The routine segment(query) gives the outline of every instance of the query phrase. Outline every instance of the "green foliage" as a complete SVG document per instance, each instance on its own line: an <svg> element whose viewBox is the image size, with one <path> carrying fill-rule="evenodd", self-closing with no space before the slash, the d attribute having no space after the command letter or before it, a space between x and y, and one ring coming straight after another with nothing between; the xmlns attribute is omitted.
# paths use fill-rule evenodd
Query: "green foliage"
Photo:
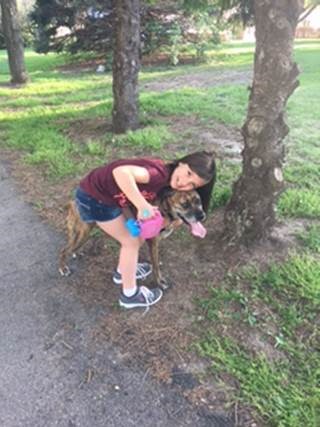
<svg viewBox="0 0 320 427"><path fill-rule="evenodd" d="M68 141L44 115L40 118L20 118L20 120L7 122L8 142L8 146L18 149L27 151L26 160L29 164L39 165L43 165L46 174L52 177L61 177L73 174L75 169L74 161L71 159L74 152L74 148Z"/></svg>
<svg viewBox="0 0 320 427"><path fill-rule="evenodd" d="M219 376L226 373L236 379L239 384L238 391L234 390L234 398L251 405L269 426L297 427L301 426L316 427L320 395L318 385L320 373L317 358L316 349L319 332L314 326L315 320L319 312L320 280L320 266L317 260L310 255L292 255L284 264L272 264L265 273L253 268L246 268L241 274L232 274L217 288L211 288L209 298L200 300L199 304L209 323L205 330L215 330L223 324L223 334L209 332L203 334L203 339L197 343L199 352L211 360L213 376ZM233 334L238 330L247 335L259 336L259 349L252 350L249 340L241 339L242 334Z"/></svg>
<svg viewBox="0 0 320 427"><path fill-rule="evenodd" d="M116 145L121 145L135 146L143 148L150 148L154 150L159 150L164 147L168 143L173 141L173 136L168 130L165 126L155 126L151 127L147 126L147 127L134 131L129 131L123 135L114 136L114 141Z"/></svg>
<svg viewBox="0 0 320 427"><path fill-rule="evenodd" d="M53 148L49 147L47 148L43 147L31 154L27 154L26 158L26 162L33 165L40 165L44 166L45 173L48 177L56 179L74 175L77 171L77 167L72 159L68 150L58 149Z"/></svg>
<svg viewBox="0 0 320 427"><path fill-rule="evenodd" d="M316 163L303 161L303 160L299 162L298 158L293 164L288 166L285 171L285 178L288 183L293 184L298 188L302 188L311 190L315 190L319 188L320 184L320 180L319 167Z"/></svg>
<svg viewBox="0 0 320 427"><path fill-rule="evenodd" d="M241 165L232 163L225 163L217 162L217 182L216 186L214 190L214 198L212 199L212 203L211 208L214 209L226 205L231 196L232 192L232 184L236 179L239 175L241 171Z"/></svg>
<svg viewBox="0 0 320 427"><path fill-rule="evenodd" d="M30 20L29 14L32 7L32 1L26 1L18 0L17 2L19 19L21 34L23 39L24 45L28 47L32 46L33 40L33 29L32 24ZM4 36L2 29L2 25L0 21L0 49L4 49L6 48Z"/></svg>
<svg viewBox="0 0 320 427"><path fill-rule="evenodd" d="M89 51L106 52L111 49L112 39L112 29L113 11L111 1L106 1L102 3L98 0L93 0L88 3L87 0L68 0L63 2L56 0L36 0L35 6L31 14L31 18L35 29L36 40L35 41L35 48L37 52L46 53L51 50L60 52L64 50L73 53L81 51ZM59 35L59 31L62 27L68 30L64 35Z"/></svg>
<svg viewBox="0 0 320 427"><path fill-rule="evenodd" d="M218 0L217 2L220 7L222 11L229 11L229 22L241 22L246 25L253 24L254 12L254 0Z"/></svg>
<svg viewBox="0 0 320 427"><path fill-rule="evenodd" d="M305 246L312 251L318 253L320 253L320 225L318 224L314 224L307 227L306 232L302 233L299 234L298 237Z"/></svg>
<svg viewBox="0 0 320 427"><path fill-rule="evenodd" d="M86 153L92 156L100 156L104 155L106 150L104 145L102 143L89 140L86 145Z"/></svg>
<svg viewBox="0 0 320 427"><path fill-rule="evenodd" d="M209 333L207 338L198 345L201 354L212 360L212 371L214 375L226 373L234 376L241 386L241 392L234 398L241 402L249 402L257 411L262 418L269 426L294 427L316 427L318 421L317 412L319 404L319 395L314 377L317 372L317 362L314 354L305 353L305 358L300 360L300 364L293 365L288 361L271 364L263 354L253 357L246 353L241 346L230 339L217 337Z"/></svg>
<svg viewBox="0 0 320 427"><path fill-rule="evenodd" d="M278 211L280 215L295 218L293 217L320 218L320 193L317 188L317 190L312 190L292 188L285 191L281 196L278 203Z"/></svg>
<svg viewBox="0 0 320 427"><path fill-rule="evenodd" d="M178 64L185 54L194 56L195 61L199 62L203 62L207 60L206 52L213 47L218 45L220 41L219 33L224 26L218 22L218 17L211 7L210 11L206 10L188 10L188 13L183 13L179 10L173 11L168 15L168 12L158 13L160 12L150 14L143 24L142 39L142 50L144 54L149 54L155 52L163 52L169 55L169 63L174 66Z"/></svg>
<svg viewBox="0 0 320 427"><path fill-rule="evenodd" d="M218 19L218 15L216 10L211 8L210 10L202 13L198 12L193 14L193 26L195 30L193 37L192 36L191 41L195 48L196 52L196 60L199 62L205 62L209 60L207 53L209 49L209 45L211 47L219 45L220 41L220 32L227 26L222 24Z"/></svg>
<svg viewBox="0 0 320 427"><path fill-rule="evenodd" d="M182 32L181 28L179 24L174 22L172 26L168 32L168 40L170 56L170 64L173 65L177 65L179 61L178 55L181 47L182 39Z"/></svg>
<svg viewBox="0 0 320 427"><path fill-rule="evenodd" d="M37 0L31 15L35 37L35 48L38 53L46 53L50 51L64 51L75 53L82 51L93 51L102 53L106 56L110 55L112 50L112 37L115 19L111 1L92 1L82 0L61 2L57 0ZM177 5L172 2L170 10L158 8L153 2L149 2L141 8L140 16L141 22L141 50L143 54L148 54L165 47L169 52L171 64L176 65L179 61L178 57L182 46L192 44L197 52L197 59L203 59L207 43L217 43L219 39L218 32L221 27L218 21L217 9L212 6L204 8L197 8L192 10L188 8L181 10L181 4ZM63 27L69 31L63 35L58 35L58 30ZM190 39L191 34L196 36L195 40Z"/></svg>
<svg viewBox="0 0 320 427"><path fill-rule="evenodd" d="M269 304L275 307L281 312L293 306L297 307L296 312L304 312L308 306L308 312L305 317L310 320L317 312L320 302L320 265L317 259L308 254L302 255L293 254L287 262L279 265L275 264L271 265L268 271L264 273L252 272L246 277L251 280L256 292Z"/></svg>
<svg viewBox="0 0 320 427"><path fill-rule="evenodd" d="M159 114L164 116L168 116L177 114L182 115L198 115L199 117L214 118L226 123L235 124L240 124L245 112L245 107L247 100L247 94L246 89L242 86L218 86L217 88L203 89L195 89L189 88L173 90L167 92L157 93L150 92L141 94L141 104L144 110L149 114Z"/></svg>

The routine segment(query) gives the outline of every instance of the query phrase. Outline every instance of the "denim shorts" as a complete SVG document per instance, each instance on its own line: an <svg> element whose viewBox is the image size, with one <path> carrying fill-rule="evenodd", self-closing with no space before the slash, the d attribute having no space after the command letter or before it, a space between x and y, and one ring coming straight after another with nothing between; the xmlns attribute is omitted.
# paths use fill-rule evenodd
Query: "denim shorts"
<svg viewBox="0 0 320 427"><path fill-rule="evenodd" d="M116 218L122 214L121 208L114 206L110 206L106 205L90 196L80 188L78 187L75 193L75 200L80 216L83 221L87 223L97 222L103 222L112 220Z"/></svg>

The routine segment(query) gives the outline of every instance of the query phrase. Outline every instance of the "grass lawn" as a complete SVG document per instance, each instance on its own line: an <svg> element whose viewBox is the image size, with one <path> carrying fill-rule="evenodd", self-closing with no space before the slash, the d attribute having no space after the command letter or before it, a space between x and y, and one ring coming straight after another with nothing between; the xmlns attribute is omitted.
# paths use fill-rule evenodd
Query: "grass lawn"
<svg viewBox="0 0 320 427"><path fill-rule="evenodd" d="M193 309L198 319L192 327L198 331L192 347L209 362L210 368L204 375L229 390L226 405L247 408L260 425L283 427L317 427L320 423L319 361L320 233L320 104L317 96L320 92L320 41L296 41L295 56L301 70L300 85L288 102L288 119L290 133L286 140L287 162L285 166L286 190L279 199L277 209L279 217L284 223L299 222L301 230L296 235L295 248L282 260L251 264L226 273L221 281L217 282L210 272L205 277L205 293L197 298ZM28 85L17 90L5 84L9 80L5 52L0 51L0 119L1 149L22 153L21 164L41 175L46 187L49 191L76 181L91 168L115 157L149 154L157 155L170 159L209 145L213 134L221 141L228 141L244 121L248 101L247 80L252 66L253 48L251 44L230 43L208 53L208 63L173 67L144 67L140 75L141 90L140 95L141 129L121 136L114 136L111 131L112 86L110 74L99 74L59 68L67 62L67 57L54 55L38 55L31 51L26 52L27 66L31 81ZM241 169L239 160L221 154L218 163L218 177L212 209L213 213L226 203L231 193L231 186ZM215 77L214 84L210 84L211 75ZM182 233L179 237L182 244L185 237Z"/></svg>

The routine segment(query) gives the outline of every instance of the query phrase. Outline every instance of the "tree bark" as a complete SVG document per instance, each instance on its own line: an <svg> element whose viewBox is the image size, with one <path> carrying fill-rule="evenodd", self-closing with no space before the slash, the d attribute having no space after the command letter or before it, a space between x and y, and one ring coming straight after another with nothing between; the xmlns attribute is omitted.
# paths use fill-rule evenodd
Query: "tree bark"
<svg viewBox="0 0 320 427"><path fill-rule="evenodd" d="M27 82L28 78L25 66L24 55L24 49L20 26L18 16L17 5L16 0L0 0L1 2L2 23L7 51L12 84L22 84Z"/></svg>
<svg viewBox="0 0 320 427"><path fill-rule="evenodd" d="M139 0L115 0L115 14L116 18L115 27L115 36L113 62L113 98L114 102L112 115L113 121L113 129L115 133L120 133L136 129L139 124L138 89L138 75L140 67L140 21Z"/></svg>
<svg viewBox="0 0 320 427"><path fill-rule="evenodd" d="M232 197L226 208L225 217L225 231L227 239L231 242L249 245L254 241L267 237L276 221L275 214L275 204L284 186L282 170L285 152L283 140L289 131L284 119L284 110L288 99L299 83L297 79L299 71L292 58L294 37L298 19L303 9L303 0L254 0L254 5L256 40L253 84L251 90L246 121L242 129L245 144L243 152L243 169L240 178L234 185Z"/></svg>

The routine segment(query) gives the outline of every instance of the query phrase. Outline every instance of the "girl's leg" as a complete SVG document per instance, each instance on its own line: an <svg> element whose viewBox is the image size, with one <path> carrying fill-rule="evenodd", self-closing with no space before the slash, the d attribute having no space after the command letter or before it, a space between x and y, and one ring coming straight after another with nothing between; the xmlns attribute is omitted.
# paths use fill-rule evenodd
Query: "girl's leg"
<svg viewBox="0 0 320 427"><path fill-rule="evenodd" d="M119 264L118 266L121 273L123 286L123 290L136 288L136 270L138 261L139 249L142 242L139 238L132 237L125 226L125 217L122 215L113 220L102 222L97 222L97 224L104 232L112 237L120 243L121 245L119 257Z"/></svg>

